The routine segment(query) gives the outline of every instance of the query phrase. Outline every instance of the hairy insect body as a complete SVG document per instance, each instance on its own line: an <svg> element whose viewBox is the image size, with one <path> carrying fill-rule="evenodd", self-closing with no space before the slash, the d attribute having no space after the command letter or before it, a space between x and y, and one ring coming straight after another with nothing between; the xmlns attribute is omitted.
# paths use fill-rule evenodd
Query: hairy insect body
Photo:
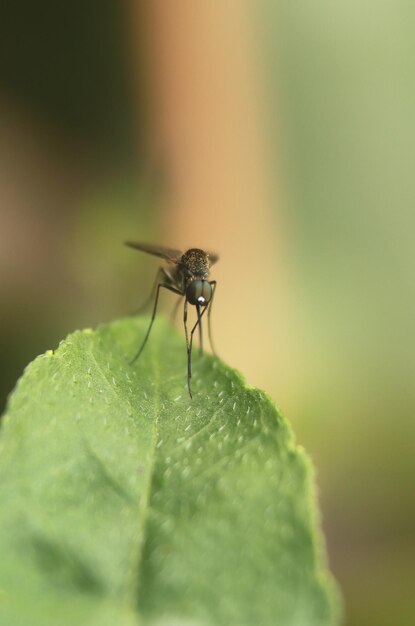
<svg viewBox="0 0 415 626"><path fill-rule="evenodd" d="M177 250L162 247L140 242L125 242L128 246L162 258L169 264L160 268L155 286L156 289L153 310L149 326L140 349L131 362L132 363L139 357L145 346L155 317L160 289L164 288L184 298L183 320L185 332L188 361L188 388L190 397L192 397L190 382L192 375L192 346L194 332L199 329L200 349L203 353L202 328L202 317L208 310L208 324L209 336L212 345L210 326L210 312L216 285L216 280L209 280L210 266L218 260L217 254L208 253L198 248L192 248L183 253ZM187 324L187 314L188 304L196 306L197 320L189 334Z"/></svg>
<svg viewBox="0 0 415 626"><path fill-rule="evenodd" d="M193 279L198 278L205 279L209 276L210 266L208 255L201 249L193 248L195 249L190 249L180 258L179 267L185 278L186 282Z"/></svg>

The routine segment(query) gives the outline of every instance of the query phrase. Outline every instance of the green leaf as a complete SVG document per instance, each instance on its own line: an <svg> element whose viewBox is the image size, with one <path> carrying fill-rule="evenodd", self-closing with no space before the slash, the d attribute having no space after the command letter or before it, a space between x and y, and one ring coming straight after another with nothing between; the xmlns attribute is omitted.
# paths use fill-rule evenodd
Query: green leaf
<svg viewBox="0 0 415 626"><path fill-rule="evenodd" d="M125 320L70 335L57 349L37 358L28 368L11 397L0 439L0 626L139 625L324 626L338 623L336 590L327 571L316 521L311 466L303 451L295 446L289 427L263 392L247 387L239 375L214 357L195 357L193 385L194 399L189 399L186 383L186 354L183 338L163 321L158 319L145 351L132 368L128 362L142 339L148 320Z"/></svg>

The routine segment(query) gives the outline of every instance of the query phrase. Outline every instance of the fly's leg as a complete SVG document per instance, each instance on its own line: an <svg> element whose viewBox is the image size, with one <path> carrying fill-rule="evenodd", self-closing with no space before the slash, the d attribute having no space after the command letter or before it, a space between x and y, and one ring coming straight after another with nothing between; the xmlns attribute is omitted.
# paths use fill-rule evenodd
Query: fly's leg
<svg viewBox="0 0 415 626"><path fill-rule="evenodd" d="M184 302L183 317L183 321L185 333L186 345L187 353L188 375L187 377L188 381L188 389L191 400L192 398L191 386L190 382L192 374L191 369L191 344L189 344L188 330L187 325L187 320L188 302L186 298Z"/></svg>
<svg viewBox="0 0 415 626"><path fill-rule="evenodd" d="M212 340L211 325L211 310L214 296L216 289L217 281L210 281L210 285L212 286L212 295L210 301L208 305L208 330L209 340L213 354L217 357L217 354Z"/></svg>
<svg viewBox="0 0 415 626"><path fill-rule="evenodd" d="M200 309L200 305L196 305L197 311L197 315L198 319L192 328L190 334L190 342L187 326L187 301L186 299L184 309L184 322L186 341L188 361L188 384L189 394L191 398L193 397L191 391L190 380L192 376L192 349L194 332L198 326L201 327L201 320L203 315L207 309L207 304L201 313Z"/></svg>
<svg viewBox="0 0 415 626"><path fill-rule="evenodd" d="M144 339L142 344L139 350L132 360L131 359L130 365L132 365L139 357L144 349L150 334L151 330L156 314L159 296L160 288L164 288L168 290L178 294L178 295L182 295L182 293L169 284L161 283L160 282L157 284L156 293L151 320Z"/></svg>
<svg viewBox="0 0 415 626"><path fill-rule="evenodd" d="M176 303L172 311L170 319L171 324L175 324L174 323L177 313L178 309L181 302L181 299L179 298Z"/></svg>
<svg viewBox="0 0 415 626"><path fill-rule="evenodd" d="M152 300L153 300L155 292L160 281L160 276L162 272L161 268L160 268L156 275L152 288L149 295L143 303L136 309L132 312L131 311L130 316L134 316L138 315L147 308L147 307Z"/></svg>
<svg viewBox="0 0 415 626"><path fill-rule="evenodd" d="M190 350L191 353L193 341L193 336L196 329L199 325L200 332L200 336L202 335L201 331L202 323L202 318L204 314L208 308L209 304L205 306L201 312L200 309L200 305L196 304L197 314L197 320L193 327L192 328L190 334L190 344L189 342Z"/></svg>
<svg viewBox="0 0 415 626"><path fill-rule="evenodd" d="M184 317L183 317L185 332L187 352L188 362L188 384L189 394L191 398L193 397L191 390L190 380L192 376L192 354L193 336L197 326L201 327L201 319L207 308L206 305L201 313L200 310L200 305L196 305L198 319L192 328L190 334L190 342L189 339L189 335L187 325L187 300L185 300L184 309Z"/></svg>
<svg viewBox="0 0 415 626"><path fill-rule="evenodd" d="M202 357L203 353L203 335L202 328L201 317L206 309L206 306L203 310L202 315L200 312L200 306L196 304L197 314L197 320L196 325L198 325L199 331L199 352ZM192 330L191 337L191 342L193 337L193 332Z"/></svg>

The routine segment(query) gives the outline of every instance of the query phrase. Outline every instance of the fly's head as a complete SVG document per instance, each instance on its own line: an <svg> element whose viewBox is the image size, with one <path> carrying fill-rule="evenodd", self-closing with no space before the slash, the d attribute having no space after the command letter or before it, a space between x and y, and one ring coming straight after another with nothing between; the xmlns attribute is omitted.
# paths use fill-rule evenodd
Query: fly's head
<svg viewBox="0 0 415 626"><path fill-rule="evenodd" d="M203 307L209 304L212 297L212 287L209 281L201 277L198 277L189 281L187 285L185 295L187 300L190 304Z"/></svg>

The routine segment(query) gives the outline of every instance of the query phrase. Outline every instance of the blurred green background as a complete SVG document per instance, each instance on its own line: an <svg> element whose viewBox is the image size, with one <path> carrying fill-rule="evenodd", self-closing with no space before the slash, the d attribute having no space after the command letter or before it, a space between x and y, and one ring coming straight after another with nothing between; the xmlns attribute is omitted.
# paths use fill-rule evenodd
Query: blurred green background
<svg viewBox="0 0 415 626"><path fill-rule="evenodd" d="M121 246L126 237L179 247L198 245L218 250L222 258L214 272L219 284L214 316L215 338L223 358L246 374L250 382L266 388L293 424L299 442L310 452L315 463L330 565L343 590L347 626L404 626L414 623L415 530L414 471L415 358L414 217L415 6L408 1L332 3L327 0L207 3L180 0L176 3L99 0L6 2L0 6L0 400L2 407L27 361L57 344L69 331L130 313L146 298L158 263Z"/></svg>

